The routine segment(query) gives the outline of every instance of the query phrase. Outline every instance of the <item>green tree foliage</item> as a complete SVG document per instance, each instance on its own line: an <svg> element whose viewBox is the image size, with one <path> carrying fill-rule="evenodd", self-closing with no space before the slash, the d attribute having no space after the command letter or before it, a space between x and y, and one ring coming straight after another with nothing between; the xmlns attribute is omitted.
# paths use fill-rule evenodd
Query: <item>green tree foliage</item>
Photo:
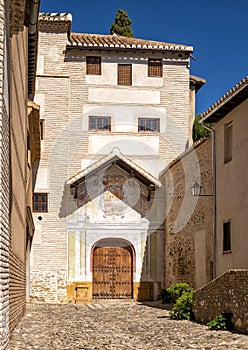
<svg viewBox="0 0 248 350"><path fill-rule="evenodd" d="M207 137L209 136L210 132L206 129L199 123L200 118L201 117L197 116L194 121L193 127L192 136L194 142L198 141L200 138ZM206 126L210 127L212 125L206 123Z"/></svg>
<svg viewBox="0 0 248 350"><path fill-rule="evenodd" d="M133 37L133 32L131 26L132 22L127 13L127 12L119 8L116 14L115 21L116 22L112 23L110 30L110 34L112 35L115 33L116 35L128 37Z"/></svg>

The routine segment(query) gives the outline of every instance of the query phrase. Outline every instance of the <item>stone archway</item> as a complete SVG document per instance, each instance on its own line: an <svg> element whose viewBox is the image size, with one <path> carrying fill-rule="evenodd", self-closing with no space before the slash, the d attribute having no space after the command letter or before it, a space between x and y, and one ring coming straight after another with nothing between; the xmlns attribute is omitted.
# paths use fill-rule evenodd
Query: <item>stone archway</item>
<svg viewBox="0 0 248 350"><path fill-rule="evenodd" d="M93 289L92 293L93 299L129 299L133 298L133 248L129 242L121 239L107 239L99 241L94 247L92 259L93 275Z"/></svg>

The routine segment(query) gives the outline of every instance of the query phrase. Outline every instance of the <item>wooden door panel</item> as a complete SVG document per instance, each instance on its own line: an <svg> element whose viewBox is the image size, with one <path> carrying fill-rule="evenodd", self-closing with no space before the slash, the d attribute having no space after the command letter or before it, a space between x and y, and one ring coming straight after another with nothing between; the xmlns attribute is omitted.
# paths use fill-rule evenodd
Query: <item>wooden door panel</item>
<svg viewBox="0 0 248 350"><path fill-rule="evenodd" d="M130 248L126 247L106 246L108 247L98 247L94 249L93 256L93 298L106 298L110 299L127 298L132 298L132 257Z"/></svg>

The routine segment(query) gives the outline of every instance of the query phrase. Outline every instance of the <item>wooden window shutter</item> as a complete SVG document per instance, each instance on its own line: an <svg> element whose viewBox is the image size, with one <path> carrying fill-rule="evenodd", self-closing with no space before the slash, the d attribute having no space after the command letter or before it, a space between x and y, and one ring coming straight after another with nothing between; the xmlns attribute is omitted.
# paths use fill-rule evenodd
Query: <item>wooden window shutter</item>
<svg viewBox="0 0 248 350"><path fill-rule="evenodd" d="M101 75L101 57L89 56L87 56L86 59L86 74L89 75Z"/></svg>
<svg viewBox="0 0 248 350"><path fill-rule="evenodd" d="M132 65L130 64L118 64L118 85L132 85Z"/></svg>
<svg viewBox="0 0 248 350"><path fill-rule="evenodd" d="M148 77L162 77L162 60L160 59L148 59Z"/></svg>

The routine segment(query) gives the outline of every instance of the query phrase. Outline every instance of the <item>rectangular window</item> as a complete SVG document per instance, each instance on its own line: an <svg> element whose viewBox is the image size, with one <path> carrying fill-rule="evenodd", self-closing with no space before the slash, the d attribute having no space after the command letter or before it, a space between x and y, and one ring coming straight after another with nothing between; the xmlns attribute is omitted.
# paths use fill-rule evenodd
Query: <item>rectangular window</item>
<svg viewBox="0 0 248 350"><path fill-rule="evenodd" d="M44 193L34 193L33 198L33 212L48 212L48 194Z"/></svg>
<svg viewBox="0 0 248 350"><path fill-rule="evenodd" d="M143 131L147 131L158 132L160 131L160 119L158 118L139 118L138 121L138 130L139 132Z"/></svg>
<svg viewBox="0 0 248 350"><path fill-rule="evenodd" d="M86 74L89 75L101 75L101 57L91 56L87 56L86 59Z"/></svg>
<svg viewBox="0 0 248 350"><path fill-rule="evenodd" d="M233 144L232 140L233 136L233 124L231 123L224 125L224 163L226 163L232 160L232 152Z"/></svg>
<svg viewBox="0 0 248 350"><path fill-rule="evenodd" d="M118 85L128 85L128 86L132 85L132 65L130 64L118 64Z"/></svg>
<svg viewBox="0 0 248 350"><path fill-rule="evenodd" d="M231 250L231 222L229 221L227 221L223 223L223 252L230 252Z"/></svg>
<svg viewBox="0 0 248 350"><path fill-rule="evenodd" d="M163 76L162 69L162 59L148 59L148 77L161 77Z"/></svg>
<svg viewBox="0 0 248 350"><path fill-rule="evenodd" d="M111 131L111 117L100 117L90 116L89 119L89 130L104 130Z"/></svg>

